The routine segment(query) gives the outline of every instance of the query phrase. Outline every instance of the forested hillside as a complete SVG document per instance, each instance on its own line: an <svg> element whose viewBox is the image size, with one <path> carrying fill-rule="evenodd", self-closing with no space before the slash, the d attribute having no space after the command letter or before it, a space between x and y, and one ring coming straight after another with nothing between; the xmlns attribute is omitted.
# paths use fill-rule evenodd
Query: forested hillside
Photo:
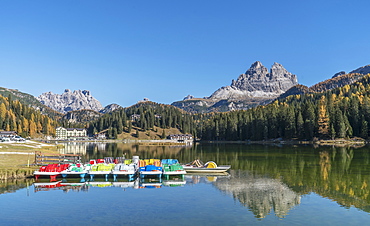
<svg viewBox="0 0 370 226"><path fill-rule="evenodd" d="M333 89L341 87L345 85L347 85L351 84L364 77L364 74L354 73L351 73L347 74L343 74L324 81L316 84L310 87L310 91L315 92L324 92Z"/></svg>
<svg viewBox="0 0 370 226"><path fill-rule="evenodd" d="M43 114L38 110L23 104L18 100L12 100L10 94L9 97L4 97L0 95L0 130L15 131L24 138L29 136L34 137L38 134L54 135L55 131L55 127L59 124L56 121Z"/></svg>
<svg viewBox="0 0 370 226"><path fill-rule="evenodd" d="M133 126L137 127L144 131L152 130L158 127L166 129L169 128L177 128L183 133L194 133L195 129L194 122L191 114L185 112L175 107L168 105L153 103L155 102L147 102L139 103L128 108L123 108L104 115L96 121L90 123L89 128L89 134L95 134L101 131L108 130L108 137L112 138L116 138L119 133L126 132L130 133Z"/></svg>
<svg viewBox="0 0 370 226"><path fill-rule="evenodd" d="M244 111L237 111L208 115L204 115L198 126L198 134L201 139L208 140L260 140L280 138L290 139L294 138L311 140L315 137L322 138L341 138L357 136L367 139L369 135L370 109L370 73L353 84L345 86L321 93L313 93L302 95L293 95L265 106L261 106Z"/></svg>
<svg viewBox="0 0 370 226"><path fill-rule="evenodd" d="M45 105L44 105L33 96L29 94L21 92L17 90L13 89L9 89L1 87L0 88L0 94L4 97L9 97L13 100L17 100L25 106L32 106L33 108L38 110L43 114L47 115L52 118L57 118L62 117L62 114L53 110Z"/></svg>
<svg viewBox="0 0 370 226"><path fill-rule="evenodd" d="M34 137L39 134L54 135L56 126L88 128L90 135L106 131L109 138L117 138L119 134L128 134L135 137L135 132L146 133L150 131L157 133L157 137L166 138L165 130L174 128L183 133L190 133L201 140L263 140L280 138L287 139L310 140L317 138L327 139L361 137L365 139L369 139L370 107L370 74L365 76L354 74L348 74L331 79L309 88L299 85L292 88L285 97L282 96L277 100L270 104L249 109L220 113L198 114L192 114L173 106L151 102L142 102L127 108L120 108L114 111L102 115L97 112L86 110L72 112L62 118L58 115L48 117L32 105L26 105L17 99L13 100L13 94L6 97L0 95L0 129L17 131L23 137ZM358 81L348 86L353 79Z"/></svg>
<svg viewBox="0 0 370 226"><path fill-rule="evenodd" d="M70 128L83 128L87 126L90 121L93 121L99 119L103 114L93 110L88 109L84 109L82 110L70 111L65 114L61 119L61 124L63 127Z"/></svg>

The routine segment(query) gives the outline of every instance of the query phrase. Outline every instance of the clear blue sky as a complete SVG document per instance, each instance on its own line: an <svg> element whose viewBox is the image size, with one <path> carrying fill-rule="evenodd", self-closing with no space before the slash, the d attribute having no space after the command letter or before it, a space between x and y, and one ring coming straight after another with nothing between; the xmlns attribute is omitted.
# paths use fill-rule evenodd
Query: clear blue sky
<svg viewBox="0 0 370 226"><path fill-rule="evenodd" d="M347 72L370 63L370 0L351 1L333 0L326 1L272 0L247 1L193 0L180 1L168 0L128 1L120 0L98 1L90 0L36 1L0 0L0 86L19 90L36 96L49 91L60 94L67 88L73 90L90 90L92 95L104 105L116 103L124 107L129 106L144 98L157 102L169 104L190 94L196 97L208 96L222 86L230 85L231 81L247 70L254 61L260 61L269 69L274 62L281 63L287 70L297 75L299 83L309 86L329 78L335 73L343 70Z"/></svg>

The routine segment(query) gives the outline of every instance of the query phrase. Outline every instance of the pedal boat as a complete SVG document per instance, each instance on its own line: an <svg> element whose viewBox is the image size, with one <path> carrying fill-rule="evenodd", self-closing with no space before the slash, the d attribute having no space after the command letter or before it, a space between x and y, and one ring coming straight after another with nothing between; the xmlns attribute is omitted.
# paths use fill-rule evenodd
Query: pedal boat
<svg viewBox="0 0 370 226"><path fill-rule="evenodd" d="M184 165L182 165L184 169L187 173L221 173L225 172L231 168L231 165L222 165L218 166L215 162L211 161L208 161L208 162L204 164L200 161L198 160L196 160L192 162Z"/></svg>

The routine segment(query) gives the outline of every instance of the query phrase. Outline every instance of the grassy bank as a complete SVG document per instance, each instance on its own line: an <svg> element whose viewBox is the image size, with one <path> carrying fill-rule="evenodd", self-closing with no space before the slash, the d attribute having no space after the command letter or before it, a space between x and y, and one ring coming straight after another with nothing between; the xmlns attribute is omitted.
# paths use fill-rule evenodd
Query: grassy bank
<svg viewBox="0 0 370 226"><path fill-rule="evenodd" d="M14 142L14 143L8 142L0 143L0 179L17 179L32 176L33 171L39 167L33 165L35 158L35 151L40 151L46 153L57 154L57 146L53 144L48 144L37 142L32 141L28 141L23 143Z"/></svg>

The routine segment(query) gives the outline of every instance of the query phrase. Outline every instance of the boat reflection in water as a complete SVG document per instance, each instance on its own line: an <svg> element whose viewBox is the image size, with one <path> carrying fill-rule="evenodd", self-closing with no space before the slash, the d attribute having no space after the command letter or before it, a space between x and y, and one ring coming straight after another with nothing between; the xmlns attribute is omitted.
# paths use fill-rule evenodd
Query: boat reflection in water
<svg viewBox="0 0 370 226"><path fill-rule="evenodd" d="M72 179L62 179L64 180L54 181L50 182L50 181L41 182L37 182L33 183L34 189L35 192L46 191L57 190L61 190L65 192L74 191L78 192L81 191L87 192L91 187L98 187L102 188L107 187L119 187L124 189L128 188L132 188L136 189L139 188L139 180L137 179L133 181L112 181L112 182L104 180L98 181L79 181Z"/></svg>
<svg viewBox="0 0 370 226"><path fill-rule="evenodd" d="M68 191L81 192L79 191L87 192L89 188L87 186L85 182L81 182L81 180L73 179L69 179L69 182L65 179L56 181L52 181L44 179L38 181L33 183L34 191L35 193L38 192L44 191L61 190L67 193Z"/></svg>
<svg viewBox="0 0 370 226"><path fill-rule="evenodd" d="M115 187L119 187L125 190L125 189L130 188L134 189L145 188L161 188L162 186L175 187L184 186L187 182L180 177L171 177L167 180L161 180L149 178L150 179L143 179L137 178L133 180L127 179L122 179L110 181L103 178L99 178L94 180L87 180L75 178L70 178L57 181L52 181L45 179L39 180L33 183L35 193L37 192L44 191L61 190L65 192L73 191L77 192L81 191L88 192L89 189L93 187L98 188Z"/></svg>

